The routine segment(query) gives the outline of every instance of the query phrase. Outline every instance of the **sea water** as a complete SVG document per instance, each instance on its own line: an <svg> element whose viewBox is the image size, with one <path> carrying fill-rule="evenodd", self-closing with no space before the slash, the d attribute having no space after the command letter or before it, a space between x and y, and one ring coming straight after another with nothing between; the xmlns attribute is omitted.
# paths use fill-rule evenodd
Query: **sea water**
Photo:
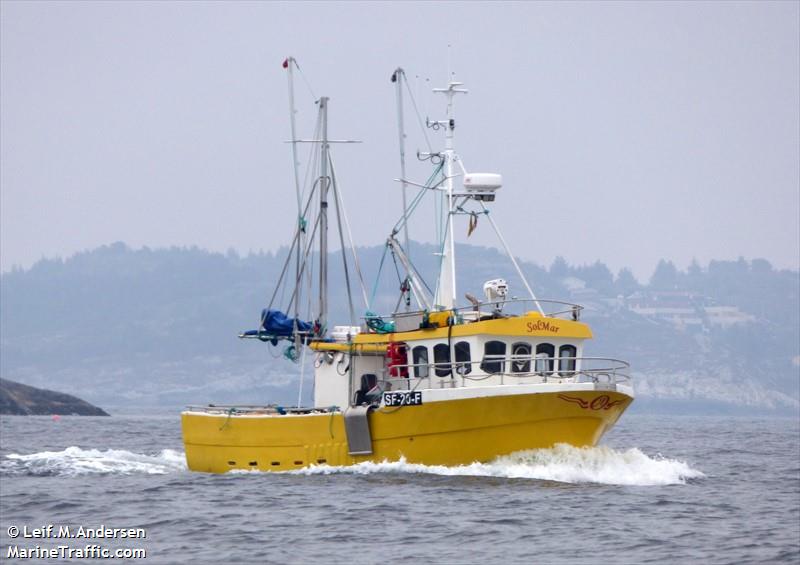
<svg viewBox="0 0 800 565"><path fill-rule="evenodd" d="M0 421L0 561L64 562L70 547L74 559L97 556L99 551L144 550L146 557L129 560L144 563L331 563L435 562L440 563L632 563L701 561L705 563L800 562L800 421L796 418L688 417L626 415L597 448L577 449L565 445L514 454L490 462L454 467L430 466L400 462L367 463L345 468L321 466L285 473L234 472L223 475L192 473L185 468L178 417L3 417ZM24 560L19 550L33 551L37 558ZM132 529L133 536L122 537L114 528ZM64 525L71 537L54 537ZM49 550L59 552L54 559L45 558Z"/></svg>

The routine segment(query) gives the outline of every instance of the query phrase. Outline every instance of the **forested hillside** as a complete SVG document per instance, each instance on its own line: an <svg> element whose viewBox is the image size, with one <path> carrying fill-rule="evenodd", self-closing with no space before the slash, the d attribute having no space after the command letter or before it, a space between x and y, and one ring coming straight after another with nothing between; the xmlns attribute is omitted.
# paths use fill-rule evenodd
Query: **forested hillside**
<svg viewBox="0 0 800 565"><path fill-rule="evenodd" d="M61 260L42 260L29 269L3 273L0 300L1 376L30 385L64 390L106 407L179 406L185 403L289 401L296 398L297 367L265 344L237 340L238 331L257 328L261 309L267 305L286 253L240 255L212 253L194 248L132 250L119 242ZM558 258L549 268L522 262L523 268L540 298L560 299L585 305L584 319L592 324L596 338L586 354L631 360L640 403L655 401L774 411L797 411L798 403L800 280L797 272L775 270L765 260L714 261L682 271L663 260L649 281L637 281L627 269L613 274L602 262L578 267ZM525 297L525 291L508 259L493 249L459 245L459 291L480 296L483 281L499 277L508 279L514 296ZM358 250L373 311L391 312L398 299L398 278L390 255L385 258L378 286L373 285L384 248L372 247ZM349 324L339 254L331 254L332 323ZM432 282L438 261L432 246L416 245L410 250L423 275ZM360 290L354 288L357 317L364 313ZM289 295L279 293L275 303L285 304Z"/></svg>

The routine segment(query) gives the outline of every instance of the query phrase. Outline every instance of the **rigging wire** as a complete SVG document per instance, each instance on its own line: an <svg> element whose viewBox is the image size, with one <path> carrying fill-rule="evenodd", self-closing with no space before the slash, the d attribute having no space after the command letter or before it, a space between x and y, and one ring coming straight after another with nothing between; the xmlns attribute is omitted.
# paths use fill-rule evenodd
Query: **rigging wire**
<svg viewBox="0 0 800 565"><path fill-rule="evenodd" d="M305 191L311 182L310 179L312 171L316 171L318 168L318 160L320 151L317 143L311 143L309 151L309 160L304 179L303 185L303 197L305 197ZM319 139L321 128L321 116L318 115L315 127L313 139Z"/></svg>
<svg viewBox="0 0 800 565"><path fill-rule="evenodd" d="M391 254L397 277L399 283L402 285L404 279L403 278L400 273L399 267L398 267L396 258L394 250L393 249Z"/></svg>
<svg viewBox="0 0 800 565"><path fill-rule="evenodd" d="M315 217L318 213L316 202L313 196L319 179L311 180L311 172L317 168L320 151L318 145L312 144L309 150L309 156L303 184L303 198L307 197L305 192L309 189L307 210L301 216L298 220L299 227L302 231L300 240L301 246L298 247L297 259L296 280L298 296L295 302L296 310L297 314L295 318L299 318L299 311L302 300L302 277L299 276L301 259L300 254L300 249L305 248L307 240L307 227L309 212ZM318 115L314 136L314 140L318 138L321 125L321 117ZM306 319L311 319L310 310ZM312 291L309 287L309 296Z"/></svg>
<svg viewBox="0 0 800 565"><path fill-rule="evenodd" d="M402 78L404 81L417 117L419 125L421 129L427 145L429 152L433 152L432 145L428 137L427 130L422 120L421 115L417 106L415 98L408 82L407 77L406 78L404 72ZM417 74L417 80L419 77Z"/></svg>
<svg viewBox="0 0 800 565"><path fill-rule="evenodd" d="M311 186L306 205L299 218L298 223L295 227L295 234L280 275L268 305L267 309L272 309L279 290L281 291L280 303L282 304L285 297L285 292L286 274L293 255L293 251L297 248L297 263L298 267L295 274L295 285L297 285L301 276L302 270L301 264L305 262L307 255L301 260L300 255L300 250L306 245L306 231L307 223L306 219L313 203L313 198L319 178ZM290 311L294 300L294 293L285 311ZM315 163L317 160L316 156L319 151L313 151L311 161ZM297 329L297 323L295 318L295 334ZM298 290L297 286L295 286L295 294ZM259 327L263 321L259 320ZM310 171L310 166L306 171Z"/></svg>
<svg viewBox="0 0 800 565"><path fill-rule="evenodd" d="M441 171L444 165L440 162L436 166L423 187L421 187L409 206L406 212L398 221L392 230L392 236L398 233L403 227L404 223L409 220L427 193L432 189L441 184L442 181L432 184ZM374 302L384 262L389 245L387 243L376 275L371 298L371 302ZM433 294L429 285L421 275L417 272L417 277L432 296ZM395 262L395 269L398 270L394 253L392 250L392 257Z"/></svg>
<svg viewBox="0 0 800 565"><path fill-rule="evenodd" d="M318 216L314 224L312 232L303 257L302 265L300 271L299 278L295 282L295 288L290 299L289 308L290 308L297 296L299 283L305 271L305 268L308 263L308 256L313 245L314 240L314 236L320 223L320 217Z"/></svg>
<svg viewBox="0 0 800 565"><path fill-rule="evenodd" d="M329 149L327 153L328 162L331 163L331 182L334 194L334 201L336 204L336 214L341 250L348 302L351 326L355 326L355 319L348 266L347 261L347 253L344 240L344 233L341 216L341 209L339 197L339 192L330 155Z"/></svg>
<svg viewBox="0 0 800 565"><path fill-rule="evenodd" d="M431 184L442 168L444 164L441 164L436 167L434 171L428 179L423 187L421 187L409 206L405 215L400 218L395 225L392 231L393 235L399 232L404 226L404 222L408 221L413 213L420 203L425 194L439 185L442 181L435 184Z"/></svg>
<svg viewBox="0 0 800 565"><path fill-rule="evenodd" d="M389 249L389 244L387 243L384 248L384 251L381 258L373 287L370 303L374 304L380 278L386 256Z"/></svg>
<svg viewBox="0 0 800 565"><path fill-rule="evenodd" d="M292 257L292 253L296 245L299 245L299 239L302 231L297 225L295 228L295 234L288 254L272 296L269 302L268 309L271 309L279 290L284 282L284 278ZM312 199L316 186L312 186L312 188L304 214L307 212L311 204ZM290 306L293 302L289 302Z"/></svg>
<svg viewBox="0 0 800 565"><path fill-rule="evenodd" d="M300 231L296 229L294 237L282 269L281 273L274 289L267 308L271 309L277 295L282 286L283 280L291 260L294 249L298 242L299 235Z"/></svg>
<svg viewBox="0 0 800 565"><path fill-rule="evenodd" d="M392 249L392 258L399 284L400 294L393 312L397 312L400 304L405 296L406 307L410 306L410 294L411 290L409 285L410 273L403 277L402 277L398 266L394 249Z"/></svg>
<svg viewBox="0 0 800 565"><path fill-rule="evenodd" d="M342 214L344 221L344 225L346 229L351 251L353 257L355 270L359 280L360 286L366 309L370 310L370 302L367 296L366 286L357 253L354 245L346 208L343 201L343 197L340 191L335 190L334 193L336 199L337 211L341 207ZM331 159L331 174L335 185L336 183L336 176L335 167Z"/></svg>
<svg viewBox="0 0 800 565"><path fill-rule="evenodd" d="M297 156L296 113L294 103L294 85L293 74L290 67L287 76L288 78L289 104L291 133L292 138L291 143L293 166L295 189L296 189L297 207L298 215L302 214L302 201L298 168L300 163ZM294 66L297 67L293 57L289 57L284 63L284 67L288 67L287 62L291 61Z"/></svg>
<svg viewBox="0 0 800 565"><path fill-rule="evenodd" d="M315 94L308 80L299 66L296 60L293 59L295 66L299 72L301 76L313 99L317 102L318 98Z"/></svg>

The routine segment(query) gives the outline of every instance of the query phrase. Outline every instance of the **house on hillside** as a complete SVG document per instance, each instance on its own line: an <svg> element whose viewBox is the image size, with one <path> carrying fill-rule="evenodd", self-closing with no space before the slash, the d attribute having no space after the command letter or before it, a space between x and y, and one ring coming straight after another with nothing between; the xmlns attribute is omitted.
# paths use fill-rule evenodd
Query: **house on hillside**
<svg viewBox="0 0 800 565"><path fill-rule="evenodd" d="M702 331L717 327L725 328L754 321L756 317L741 311L737 306L723 306L715 305L712 299L691 291L638 291L627 297L625 301L627 307L631 312L648 318L670 323L677 329L684 330Z"/></svg>
<svg viewBox="0 0 800 565"><path fill-rule="evenodd" d="M707 323L711 325L725 328L736 325L752 322L756 320L755 316L741 311L738 307L730 306L706 306L704 309Z"/></svg>
<svg viewBox="0 0 800 565"><path fill-rule="evenodd" d="M606 314L609 306L608 299L604 297L595 289L588 286L585 281L576 277L571 276L560 280L562 284L568 291L569 301L583 306L584 310L584 316L602 315Z"/></svg>
<svg viewBox="0 0 800 565"><path fill-rule="evenodd" d="M689 291L638 291L627 297L626 302L628 309L633 313L650 318L671 323L678 329L702 329L703 321L701 312L702 304L702 297Z"/></svg>

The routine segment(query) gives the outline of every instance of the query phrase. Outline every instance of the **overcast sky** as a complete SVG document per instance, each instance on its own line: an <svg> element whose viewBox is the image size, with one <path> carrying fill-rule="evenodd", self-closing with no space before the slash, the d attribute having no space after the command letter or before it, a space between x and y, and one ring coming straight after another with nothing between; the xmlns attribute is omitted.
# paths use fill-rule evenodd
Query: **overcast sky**
<svg viewBox="0 0 800 565"><path fill-rule="evenodd" d="M399 214L397 138L392 70L400 64L419 90L420 112L441 119L442 103L426 89L446 83L448 43L452 45L452 68L471 93L457 100L457 146L469 171L502 172L505 183L492 209L515 255L546 265L560 254L573 264L604 260L615 270L627 265L646 280L660 257L684 267L692 260L765 257L779 267L798 268L800 249L800 55L799 2L562 4L530 3L260 3L2 2L0 42L0 247L3 270L121 240L133 246L195 245L214 250L271 250L288 243L296 211L290 155L286 76L280 62L294 54L315 95L330 95L331 137L363 140L363 144L335 147L337 169L358 244L381 244ZM311 93L302 81L297 84L302 134L309 138L315 110ZM413 112L408 114L409 154L423 146ZM481 225L468 242L497 246L489 225ZM431 242L435 229L425 221L416 223L411 237ZM415 164L411 176L424 182L425 169ZM455 230L466 242L466 225Z"/></svg>

